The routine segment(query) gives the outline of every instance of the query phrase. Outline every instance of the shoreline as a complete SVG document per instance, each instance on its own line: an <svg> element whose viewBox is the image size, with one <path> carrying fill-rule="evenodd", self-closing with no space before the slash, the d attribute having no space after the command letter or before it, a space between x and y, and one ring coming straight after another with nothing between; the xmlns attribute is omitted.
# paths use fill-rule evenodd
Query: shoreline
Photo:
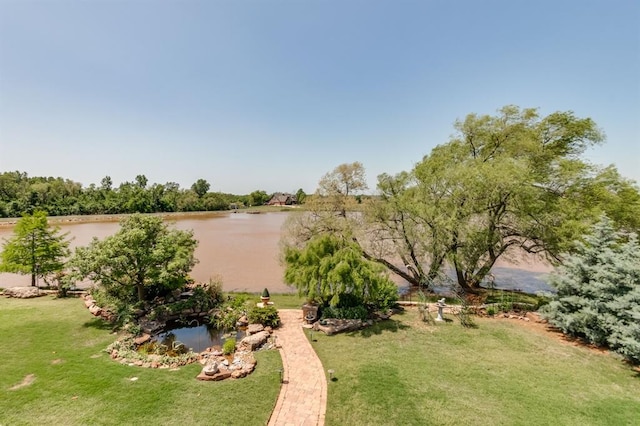
<svg viewBox="0 0 640 426"><path fill-rule="evenodd" d="M294 209L290 206L258 206L233 210L200 211L186 212L168 212L140 213L144 215L159 216L166 220L196 218L223 217L234 213L257 214L280 212L288 212ZM137 213L123 213L119 214L99 214L56 216L47 216L49 224L90 223L103 223L118 222L122 219ZM20 218L0 218L0 228L9 228L14 226Z"/></svg>
<svg viewBox="0 0 640 426"><path fill-rule="evenodd" d="M104 223L117 222L136 213L125 213L123 214L110 214L88 215L52 216L47 217L49 224L55 224L82 223ZM144 215L157 216L167 219L178 219L199 217L208 218L206 217L225 216L234 213L234 210L222 210L220 211L184 212L171 212L149 213L143 213ZM0 218L0 227L13 227L20 218ZM242 211L246 213L247 211Z"/></svg>

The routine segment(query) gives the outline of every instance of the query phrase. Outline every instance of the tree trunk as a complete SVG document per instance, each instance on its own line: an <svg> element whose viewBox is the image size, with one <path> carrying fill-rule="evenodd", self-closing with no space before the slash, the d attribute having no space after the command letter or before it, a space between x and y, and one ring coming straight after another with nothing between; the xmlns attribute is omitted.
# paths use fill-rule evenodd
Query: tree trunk
<svg viewBox="0 0 640 426"><path fill-rule="evenodd" d="M34 287L36 286L36 274L32 272L31 277L31 286Z"/></svg>
<svg viewBox="0 0 640 426"><path fill-rule="evenodd" d="M461 280L463 281L458 281L459 286L464 294L477 294L481 293L478 283L470 283L465 280Z"/></svg>
<svg viewBox="0 0 640 426"><path fill-rule="evenodd" d="M141 302L143 302L145 298L144 284L138 284L137 286L138 300Z"/></svg>

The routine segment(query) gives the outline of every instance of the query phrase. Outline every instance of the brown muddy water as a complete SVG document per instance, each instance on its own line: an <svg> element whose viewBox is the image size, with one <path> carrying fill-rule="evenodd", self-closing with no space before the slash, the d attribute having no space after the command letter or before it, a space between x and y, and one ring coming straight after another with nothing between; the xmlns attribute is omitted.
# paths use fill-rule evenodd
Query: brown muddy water
<svg viewBox="0 0 640 426"><path fill-rule="evenodd" d="M258 214L234 213L212 216L197 216L177 219L169 222L178 229L193 230L195 237L199 242L194 255L199 261L191 272L192 278L201 283L217 276L222 278L224 291L240 291L259 292L266 287L272 292L293 292L293 289L285 284L283 279L284 269L279 260L279 243L282 227L288 214L287 212L271 212ZM501 288L519 289L526 292L547 291L550 289L543 280L544 274L549 270L544 265L529 262L516 265L502 264L494 269L496 287ZM62 232L67 232L72 239L71 248L87 245L94 237L101 239L113 234L120 228L118 222L88 222L86 223L63 223L59 225ZM0 277L0 287L26 286L30 285L30 276L2 273ZM11 236L13 231L11 227L0 227L0 241ZM392 277L400 285L404 284Z"/></svg>

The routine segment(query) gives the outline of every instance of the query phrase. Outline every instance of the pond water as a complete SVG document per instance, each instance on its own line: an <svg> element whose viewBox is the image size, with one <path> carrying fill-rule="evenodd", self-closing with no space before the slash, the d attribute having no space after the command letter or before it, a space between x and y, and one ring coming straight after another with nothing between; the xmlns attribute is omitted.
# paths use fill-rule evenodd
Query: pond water
<svg viewBox="0 0 640 426"><path fill-rule="evenodd" d="M198 283L207 281L212 277L218 276L222 279L224 291L246 291L254 293L259 292L266 287L273 293L294 292L283 280L284 268L280 262L280 252L279 241L284 223L290 212L273 212L259 214L233 213L210 215L202 215L177 219L173 224L176 228L186 230L191 229L199 243L194 254L198 261L190 274ZM496 288L517 289L532 293L552 290L544 281L545 274L552 270L549 266L535 260L523 261L517 264L504 262L499 262L493 270ZM71 222L60 225L62 232L67 232L72 239L71 248L86 245L95 237L102 239L115 233L119 228L118 222L101 222L75 223ZM26 286L30 285L30 276L2 273L0 277L0 287ZM0 227L0 240L11 237L13 230L9 227ZM392 279L401 287L407 283L391 274Z"/></svg>
<svg viewBox="0 0 640 426"><path fill-rule="evenodd" d="M193 231L198 244L194 254L198 261L190 275L196 282L205 282L214 277L221 277L224 291L241 291L258 292L267 287L273 293L293 292L283 281L284 270L279 261L279 243L282 226L288 214L286 211L260 214L232 213L224 215L206 215L183 218L171 223L178 229ZM93 222L89 223L67 223L60 225L61 231L69 233L72 248L89 244L94 236L101 239L113 234L120 228L118 222ZM26 286L30 285L30 276L2 273L0 277L0 287ZM0 240L11 237L13 230L9 227L0 227Z"/></svg>
<svg viewBox="0 0 640 426"><path fill-rule="evenodd" d="M170 349L177 348L181 343L186 349L190 349L196 352L201 352L210 347L214 347L221 348L225 340L230 337L235 337L238 342L245 336L244 331L239 330L235 331L230 334L226 334L221 330L213 327L207 323L202 323L198 320L192 320L185 323L168 323L164 331L152 336L155 341L162 344Z"/></svg>

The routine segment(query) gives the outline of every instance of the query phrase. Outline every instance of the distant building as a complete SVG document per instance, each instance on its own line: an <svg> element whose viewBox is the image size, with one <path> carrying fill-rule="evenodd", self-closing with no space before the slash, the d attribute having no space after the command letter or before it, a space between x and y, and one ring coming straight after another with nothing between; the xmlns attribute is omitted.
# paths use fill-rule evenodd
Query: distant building
<svg viewBox="0 0 640 426"><path fill-rule="evenodd" d="M292 205L297 204L296 196L294 194L284 193L275 193L271 198L266 204L272 206L279 206Z"/></svg>

